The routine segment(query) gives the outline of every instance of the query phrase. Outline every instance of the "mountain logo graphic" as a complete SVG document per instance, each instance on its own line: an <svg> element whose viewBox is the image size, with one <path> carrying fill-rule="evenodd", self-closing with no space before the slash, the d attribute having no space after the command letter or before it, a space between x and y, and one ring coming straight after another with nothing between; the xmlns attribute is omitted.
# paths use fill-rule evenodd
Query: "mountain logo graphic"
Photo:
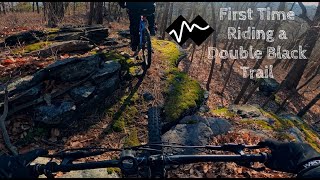
<svg viewBox="0 0 320 180"><path fill-rule="evenodd" d="M214 31L215 30L211 27L209 25L202 17L198 15L190 24L181 14L166 30L166 31L181 47L190 37L199 47Z"/></svg>

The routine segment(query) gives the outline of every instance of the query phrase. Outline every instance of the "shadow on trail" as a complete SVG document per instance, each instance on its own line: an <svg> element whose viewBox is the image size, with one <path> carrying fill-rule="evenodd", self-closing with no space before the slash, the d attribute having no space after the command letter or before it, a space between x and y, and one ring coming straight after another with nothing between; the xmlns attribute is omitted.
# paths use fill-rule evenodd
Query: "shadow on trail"
<svg viewBox="0 0 320 180"><path fill-rule="evenodd" d="M140 76L138 81L135 85L130 87L130 93L118 110L119 111L115 112L112 118L112 120L109 124L101 133L98 137L97 140L99 141L98 143L99 145L101 141L105 136L105 135L109 133L111 129L113 124L121 117L123 113L130 104L132 98L137 91L141 85L143 81L146 74L146 71L144 71L144 73Z"/></svg>

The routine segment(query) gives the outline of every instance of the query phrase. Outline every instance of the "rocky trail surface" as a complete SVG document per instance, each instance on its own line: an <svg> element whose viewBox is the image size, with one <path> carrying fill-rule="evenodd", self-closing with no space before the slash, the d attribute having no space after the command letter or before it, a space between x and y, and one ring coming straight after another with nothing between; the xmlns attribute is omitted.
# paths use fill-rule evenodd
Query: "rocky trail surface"
<svg viewBox="0 0 320 180"><path fill-rule="evenodd" d="M148 135L147 127L148 123L148 108L155 106L163 107L163 129L162 141L187 145L220 145L224 143L234 143L257 144L261 139L274 138L281 140L294 140L307 142L319 150L319 136L300 119L289 114L278 116L253 105L233 106L211 109L207 106L208 100L208 92L204 91L199 82L191 78L179 68L179 63L184 61L186 53L171 41L158 40L153 38L152 43L154 51L152 65L144 75L141 65L141 58L136 59L130 58L129 37L126 27L118 24L109 28L101 27L67 27L59 29L51 29L44 32L31 32L32 36L26 32L6 39L1 50L1 81L5 82L11 75L12 82L9 86L9 115L6 124L11 140L21 153L37 148L49 148L51 153L70 148L80 148L90 146L95 146L113 148L119 148L147 143ZM294 175L274 171L267 169L261 172L242 167L234 163L211 163L199 163L175 167L169 171L169 177L291 177ZM119 169L115 168L64 173L58 173L55 177L120 177ZM112 152L97 156L79 160L83 162L111 159L119 157L119 153ZM190 153L194 154L213 153L219 154L223 152L201 151L186 151L167 149L173 153ZM16 39L29 43L24 45L16 44ZM6 152L5 146L1 141L0 149ZM38 158L36 162L48 162L43 158ZM1 103L4 95L2 88L0 93ZM1 111L4 104L0 103ZM256 164L257 168L263 164Z"/></svg>

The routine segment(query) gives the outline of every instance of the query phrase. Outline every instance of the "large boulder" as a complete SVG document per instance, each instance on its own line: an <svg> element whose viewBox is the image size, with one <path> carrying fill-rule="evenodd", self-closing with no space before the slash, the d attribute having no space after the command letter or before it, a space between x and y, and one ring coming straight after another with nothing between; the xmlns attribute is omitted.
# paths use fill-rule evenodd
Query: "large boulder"
<svg viewBox="0 0 320 180"><path fill-rule="evenodd" d="M66 41L75 40L79 40L82 38L80 37L84 35L84 32L80 32L82 31L78 32L74 32L59 34L53 38L53 40L58 41Z"/></svg>
<svg viewBox="0 0 320 180"><path fill-rule="evenodd" d="M231 111L233 113L238 115L243 118L259 118L263 117L263 115L257 106L251 105L233 105L229 106L229 111Z"/></svg>
<svg viewBox="0 0 320 180"><path fill-rule="evenodd" d="M42 84L39 84L27 90L23 93L14 95L12 98L14 99L13 101L9 103L11 106L15 106L32 101L40 97L41 90L42 88Z"/></svg>
<svg viewBox="0 0 320 180"><path fill-rule="evenodd" d="M35 109L35 121L50 125L57 125L63 123L65 123L72 119L72 115L73 115L76 109L76 105L73 102L69 101L63 101L63 102L50 105L43 105L36 108Z"/></svg>
<svg viewBox="0 0 320 180"><path fill-rule="evenodd" d="M17 45L20 44L31 44L39 41L39 39L43 37L45 34L45 33L41 31L31 30L29 31L28 31L12 35L6 38L4 42L5 42L6 45L11 46Z"/></svg>
<svg viewBox="0 0 320 180"><path fill-rule="evenodd" d="M13 97L11 96L16 95L23 93L27 90L38 84L40 84L46 77L46 73L43 71L39 71L33 75L29 75L18 79L8 84L8 87L9 97ZM0 103L4 98L4 94L5 94L3 86L0 86Z"/></svg>
<svg viewBox="0 0 320 180"><path fill-rule="evenodd" d="M55 63L48 66L45 70L49 73L48 75L50 79L58 80L62 81L67 82L78 80L88 76L90 74L94 72L98 68L102 61L101 57L97 55L93 56L92 56L81 58L71 58L60 61L55 62Z"/></svg>
<svg viewBox="0 0 320 180"><path fill-rule="evenodd" d="M224 119L214 118L206 118L195 115L191 115L193 116L188 116L184 117L181 121L164 134L162 136L162 141L170 143L177 143L182 145L197 146L201 146L208 145L210 138L217 135L227 133L231 129L231 125L228 121ZM176 148L171 153L193 154L199 151L195 149L182 149Z"/></svg>
<svg viewBox="0 0 320 180"><path fill-rule="evenodd" d="M76 102L82 102L89 98L94 92L96 88L92 84L88 83L82 86L76 87L71 90L70 91L69 95L70 95L72 99Z"/></svg>
<svg viewBox="0 0 320 180"><path fill-rule="evenodd" d="M95 27L96 28L71 28L70 27L69 32L67 30L61 31L54 37L53 36L53 40L60 41L82 40L88 40L91 42L96 43L100 43L106 40L103 40L108 37L108 29L103 27L97 28L99 27Z"/></svg>
<svg viewBox="0 0 320 180"><path fill-rule="evenodd" d="M106 28L102 28L98 29L94 29L87 31L86 31L84 36L89 39L91 39L89 40L95 43L100 43L104 41L104 39L108 37L108 29Z"/></svg>
<svg viewBox="0 0 320 180"><path fill-rule="evenodd" d="M262 82L259 87L259 91L263 93L265 96L269 96L273 94L272 93L276 91L280 84L274 79L272 78L265 78L261 79L262 81Z"/></svg>
<svg viewBox="0 0 320 180"><path fill-rule="evenodd" d="M130 30L122 30L118 31L118 34L124 38L128 38L129 40L130 36Z"/></svg>
<svg viewBox="0 0 320 180"><path fill-rule="evenodd" d="M105 81L116 73L120 71L121 67L120 63L116 61L106 61L108 62L103 63L101 68L93 75L91 79L92 79L95 84L99 84Z"/></svg>

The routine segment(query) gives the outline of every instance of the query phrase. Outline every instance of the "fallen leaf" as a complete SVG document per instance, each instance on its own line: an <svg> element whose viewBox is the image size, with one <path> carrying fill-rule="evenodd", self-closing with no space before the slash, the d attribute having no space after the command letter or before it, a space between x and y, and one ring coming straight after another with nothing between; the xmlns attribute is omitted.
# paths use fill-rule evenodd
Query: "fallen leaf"
<svg viewBox="0 0 320 180"><path fill-rule="evenodd" d="M2 64L5 65L9 65L15 63L15 60L7 59L6 59L2 61Z"/></svg>
<svg viewBox="0 0 320 180"><path fill-rule="evenodd" d="M78 141L75 141L70 143L71 147L76 148L74 147L78 147L82 144Z"/></svg>
<svg viewBox="0 0 320 180"><path fill-rule="evenodd" d="M207 164L205 164L201 167L203 168L203 172L206 173L207 173L209 169L209 165Z"/></svg>

